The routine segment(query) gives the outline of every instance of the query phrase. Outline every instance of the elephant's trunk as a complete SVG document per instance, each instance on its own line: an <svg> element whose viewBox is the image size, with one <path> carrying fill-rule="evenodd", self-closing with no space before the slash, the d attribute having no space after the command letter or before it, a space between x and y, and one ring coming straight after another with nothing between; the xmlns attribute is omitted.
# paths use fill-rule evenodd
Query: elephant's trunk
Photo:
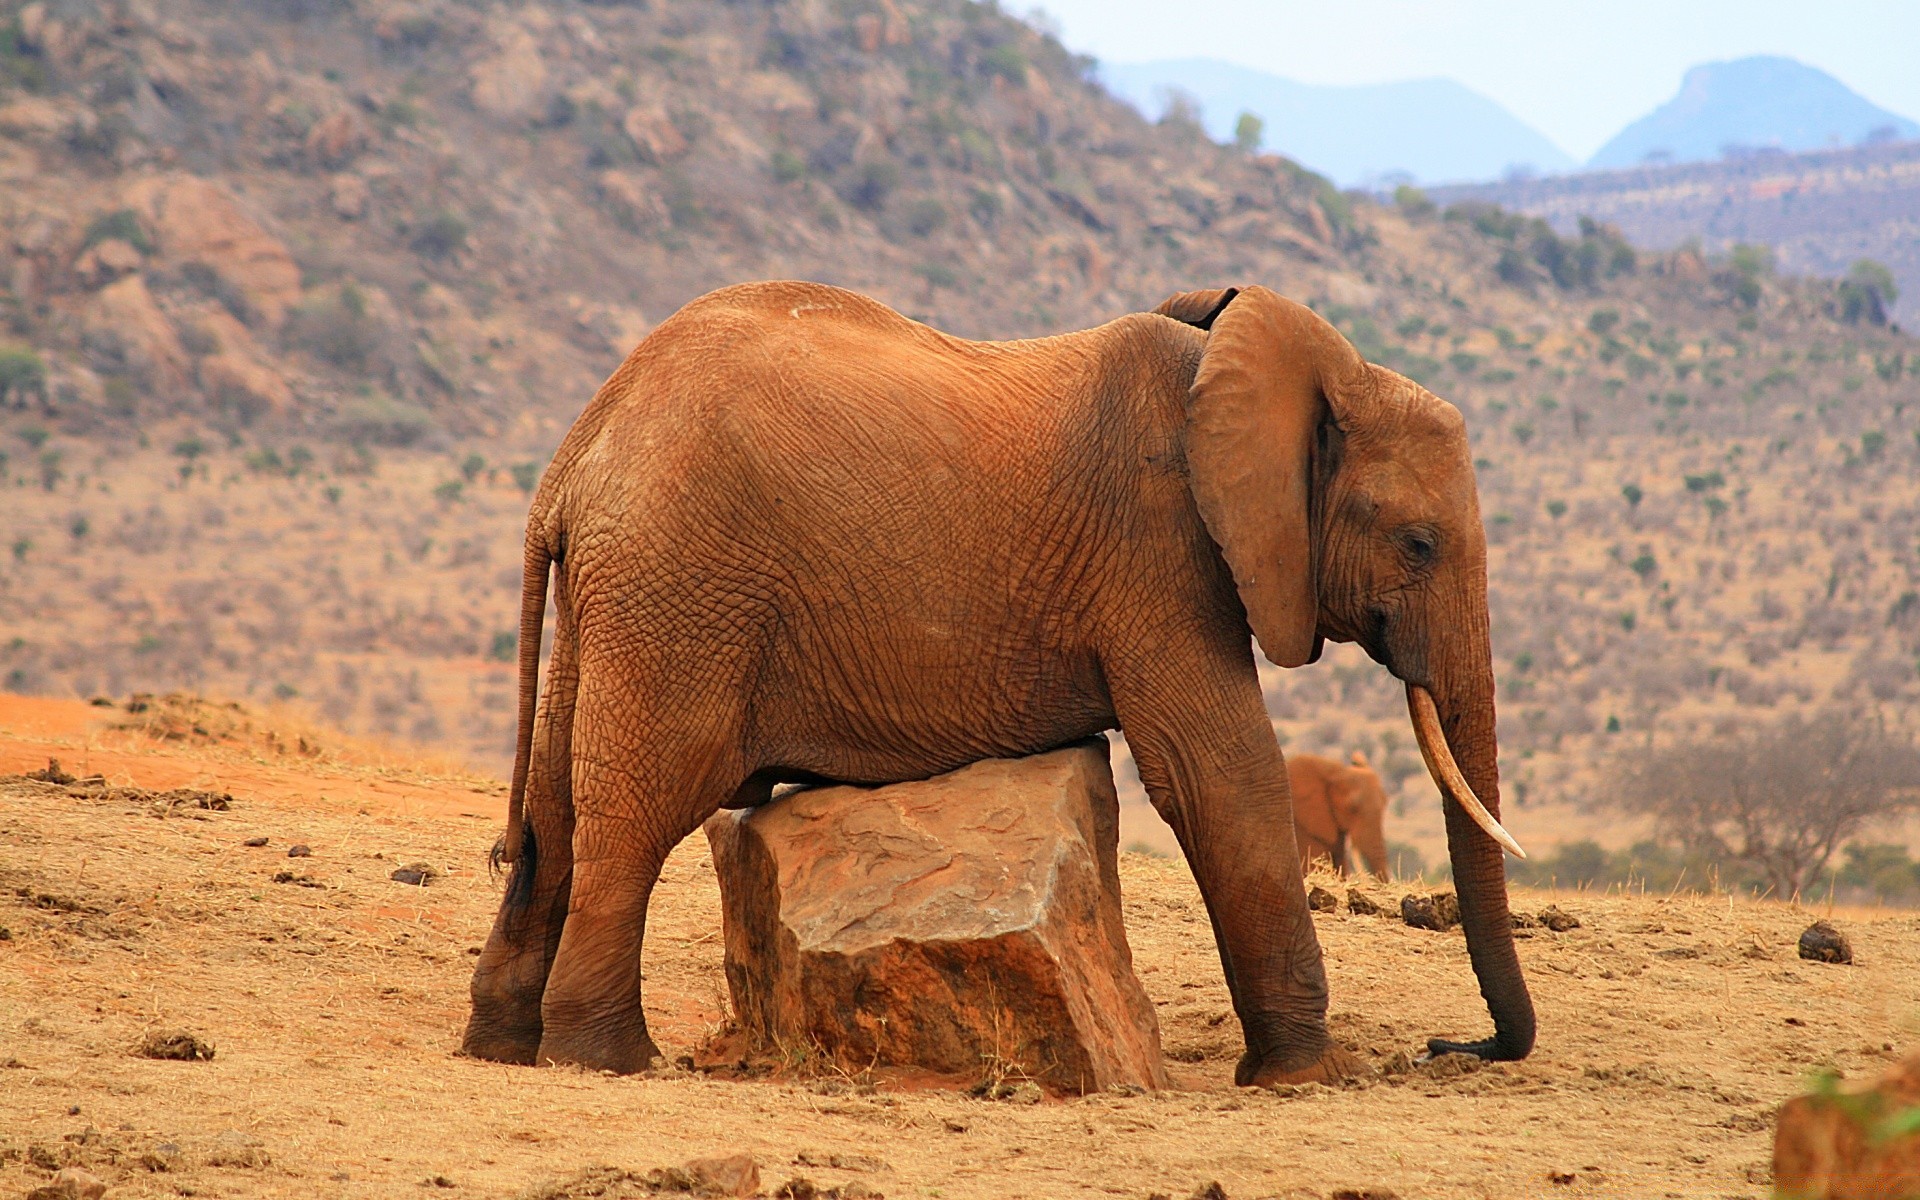
<svg viewBox="0 0 1920 1200"><path fill-rule="evenodd" d="M1508 906L1503 849L1523 854L1499 823L1499 782L1491 665L1485 660L1458 672L1442 672L1439 700L1419 685L1407 685L1410 712L1424 759L1442 791L1452 870L1472 965L1495 1025L1495 1037L1475 1044L1430 1040L1430 1052L1464 1051L1495 1060L1517 1060L1529 1054L1535 1039L1535 1015L1516 952Z"/></svg>
<svg viewBox="0 0 1920 1200"><path fill-rule="evenodd" d="M1370 873L1381 882L1388 882L1390 866L1387 853L1382 814L1369 813L1351 834L1351 840Z"/></svg>

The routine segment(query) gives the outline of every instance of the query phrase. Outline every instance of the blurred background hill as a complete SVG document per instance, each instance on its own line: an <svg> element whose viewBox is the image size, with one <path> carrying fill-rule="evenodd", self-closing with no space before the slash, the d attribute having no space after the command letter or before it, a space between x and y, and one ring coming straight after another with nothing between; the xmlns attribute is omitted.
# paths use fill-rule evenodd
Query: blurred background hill
<svg viewBox="0 0 1920 1200"><path fill-rule="evenodd" d="M1843 706L1906 727L1920 694L1919 345L1895 328L1904 287L1863 245L1819 268L1733 233L1639 238L1629 211L1576 201L1546 221L1476 195L1350 193L1249 136L1222 145L1190 107L1147 115L1103 90L1095 65L1045 30L966 0L786 0L764 4L530 2L481 7L444 0L43 0L0 8L0 688L88 696L177 688L302 707L347 730L433 744L498 770L509 755L520 532L528 492L569 421L650 325L705 289L744 279L793 275L851 286L962 336L1025 337L1094 324L1194 287L1256 280L1316 305L1366 352L1460 404L1472 427L1490 536L1508 804L1536 850L1591 839L1608 855L1660 831L1599 807L1632 751ZM1368 752L1397 790L1403 843L1436 863L1439 823L1393 682L1360 655L1337 651L1319 666L1266 679L1277 729L1297 749ZM1897 849L1871 860L1888 896L1908 887L1908 831L1888 822L1857 834Z"/></svg>

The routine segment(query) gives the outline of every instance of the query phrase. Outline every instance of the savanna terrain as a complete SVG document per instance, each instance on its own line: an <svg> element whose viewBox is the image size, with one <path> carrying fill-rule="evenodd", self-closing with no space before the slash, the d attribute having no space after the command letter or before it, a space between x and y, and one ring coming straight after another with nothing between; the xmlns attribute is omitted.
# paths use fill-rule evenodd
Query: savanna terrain
<svg viewBox="0 0 1920 1200"><path fill-rule="evenodd" d="M647 1172L725 1153L752 1154L767 1193L798 1177L854 1195L974 1197L1185 1196L1215 1180L1229 1197L1767 1197L1773 1109L1821 1069L1873 1075L1913 1039L1920 1010L1920 918L1886 909L1832 911L1722 897L1515 891L1517 911L1561 907L1579 927L1522 929L1521 949L1543 1017L1540 1047L1529 1060L1454 1074L1410 1063L1429 1033L1468 1033L1484 1019L1460 937L1340 910L1315 917L1331 971L1334 1033L1382 1072L1357 1087L1245 1091L1230 1085L1240 1042L1195 886L1178 861L1129 852L1120 865L1135 967L1157 1011L1176 1086L1166 1092L996 1102L798 1062L788 1074L742 1081L673 1067L629 1079L456 1058L468 973L499 896L484 862L505 810L498 783L370 748L329 731L215 709L130 715L70 701L0 702L0 1190L21 1195L58 1165L79 1164L112 1184L114 1196L639 1196ZM647 950L649 1022L669 1057L690 1056L726 1019L717 889L699 837L677 851L656 894ZM1816 914L1836 920L1854 941L1854 966L1801 962L1794 940ZM52 756L76 782L60 786L21 777ZM201 1057L155 1060L138 1052L158 1036ZM1390 904L1418 883L1370 889ZM425 867L424 887L391 877Z"/></svg>

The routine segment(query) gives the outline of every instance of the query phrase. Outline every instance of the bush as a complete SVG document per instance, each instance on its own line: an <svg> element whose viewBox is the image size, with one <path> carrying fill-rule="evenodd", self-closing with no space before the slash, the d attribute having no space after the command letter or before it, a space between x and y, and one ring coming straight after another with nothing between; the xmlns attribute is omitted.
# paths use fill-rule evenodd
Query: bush
<svg viewBox="0 0 1920 1200"><path fill-rule="evenodd" d="M292 312L287 331L289 341L330 365L355 375L367 373L382 343L381 329L370 319L365 294L349 282L329 296L307 301Z"/></svg>
<svg viewBox="0 0 1920 1200"><path fill-rule="evenodd" d="M907 209L906 222L908 229L914 236L925 237L939 230L947 222L947 209L938 199L927 197L913 202Z"/></svg>
<svg viewBox="0 0 1920 1200"><path fill-rule="evenodd" d="M1910 810L1920 799L1920 753L1909 738L1868 713L1831 709L1809 718L1794 713L1767 725L1749 725L1733 733L1695 739L1626 758L1614 770L1614 793L1623 809L1652 816L1662 835L1692 853L1720 862L1743 865L1779 897L1791 898L1809 887L1837 849L1874 820Z"/></svg>
<svg viewBox="0 0 1920 1200"><path fill-rule="evenodd" d="M100 242L112 239L123 241L133 246L143 254L152 254L154 247L136 213L129 209L122 209L96 216L88 225L83 236L83 246L92 247Z"/></svg>
<svg viewBox="0 0 1920 1200"><path fill-rule="evenodd" d="M497 631L493 636L487 657L495 662L513 662L517 656L518 639L517 630Z"/></svg>
<svg viewBox="0 0 1920 1200"><path fill-rule="evenodd" d="M1260 117L1249 111L1243 111L1238 116L1234 130L1234 142L1237 148L1248 154L1258 151L1263 141L1264 123Z"/></svg>
<svg viewBox="0 0 1920 1200"><path fill-rule="evenodd" d="M414 230L410 243L411 249L424 257L436 260L444 259L466 249L469 232L468 223L456 213L443 209L430 216Z"/></svg>
<svg viewBox="0 0 1920 1200"><path fill-rule="evenodd" d="M807 167L804 159L790 150L782 148L774 151L770 160L771 171L776 181L783 184L793 183L805 177L807 173Z"/></svg>
<svg viewBox="0 0 1920 1200"><path fill-rule="evenodd" d="M542 470L538 463L525 462L512 465L510 472L516 486L526 494L532 494L539 480Z"/></svg>
<svg viewBox="0 0 1920 1200"><path fill-rule="evenodd" d="M436 428L430 413L418 406L381 393L373 394L351 400L338 411L333 422L333 431L336 437L352 443L403 447L415 444Z"/></svg>
<svg viewBox="0 0 1920 1200"><path fill-rule="evenodd" d="M891 160L869 160L859 166L845 196L849 204L869 212L878 212L899 184L900 170Z"/></svg>
<svg viewBox="0 0 1920 1200"><path fill-rule="evenodd" d="M1402 184L1395 188L1393 195L1394 203L1401 213L1412 221L1431 216L1436 210L1436 206L1424 190L1410 184Z"/></svg>
<svg viewBox="0 0 1920 1200"><path fill-rule="evenodd" d="M17 347L0 348L0 403L10 402L22 406L30 395L44 401L46 395L47 372L44 361L31 348Z"/></svg>
<svg viewBox="0 0 1920 1200"><path fill-rule="evenodd" d="M1893 276L1886 266L1873 260L1862 259L1855 262L1837 286L1838 307L1841 319L1849 323L1882 326L1888 324L1889 314L1899 295Z"/></svg>

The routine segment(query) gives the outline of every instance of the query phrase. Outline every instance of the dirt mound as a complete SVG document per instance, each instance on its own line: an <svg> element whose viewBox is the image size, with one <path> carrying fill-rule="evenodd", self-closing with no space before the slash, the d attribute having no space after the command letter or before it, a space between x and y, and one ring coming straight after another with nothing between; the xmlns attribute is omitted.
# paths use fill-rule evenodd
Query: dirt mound
<svg viewBox="0 0 1920 1200"><path fill-rule="evenodd" d="M213 700L188 692L171 692L163 694L135 693L119 707L120 713L107 723L110 729L134 732L155 740L236 747L277 757L322 758L328 750L312 732L289 728L287 723L270 721L237 702Z"/></svg>

